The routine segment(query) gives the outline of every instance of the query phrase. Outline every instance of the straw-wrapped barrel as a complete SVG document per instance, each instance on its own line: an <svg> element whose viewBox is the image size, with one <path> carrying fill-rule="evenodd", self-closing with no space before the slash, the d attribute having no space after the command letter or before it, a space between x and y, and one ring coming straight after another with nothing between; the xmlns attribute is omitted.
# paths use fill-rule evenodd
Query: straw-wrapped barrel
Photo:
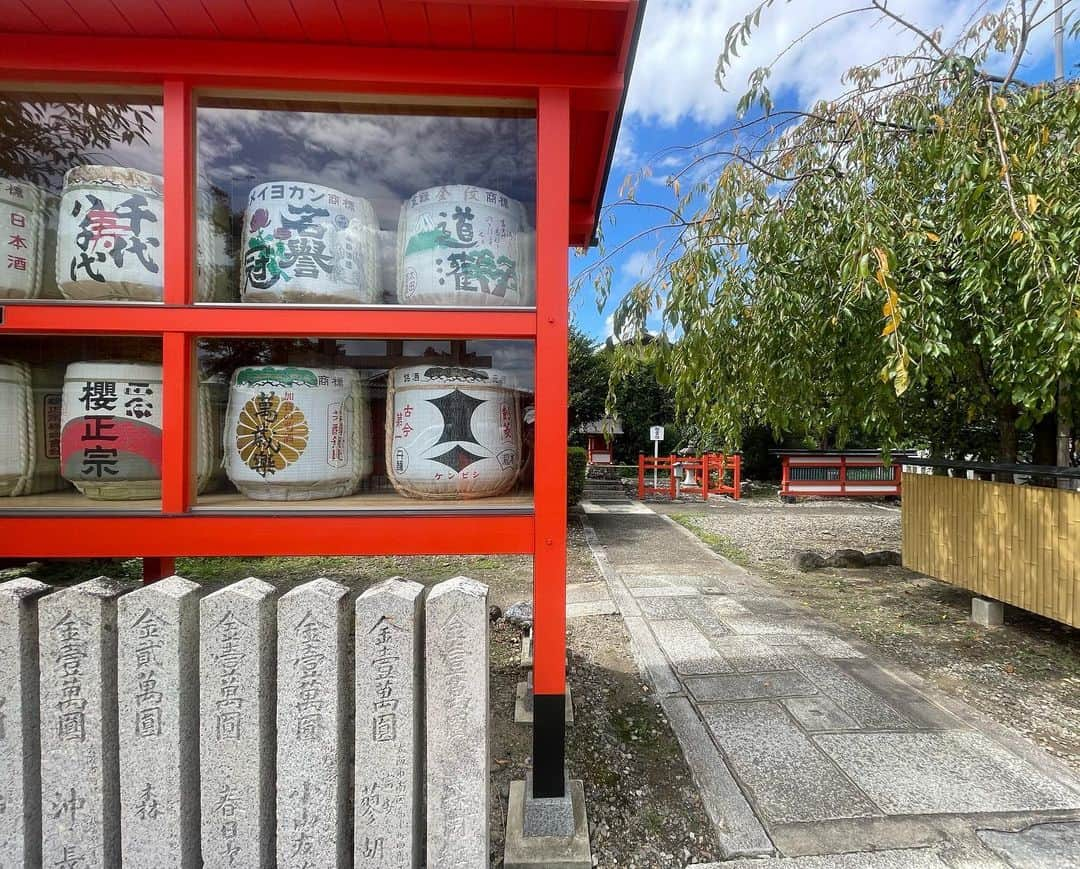
<svg viewBox="0 0 1080 869"><path fill-rule="evenodd" d="M140 301L161 301L163 285L163 180L160 176L130 168L86 165L73 168L66 173L60 205L56 262L56 281L65 298L82 301L109 300Z"/></svg>
<svg viewBox="0 0 1080 869"><path fill-rule="evenodd" d="M332 304L381 302L377 246L378 225L373 207L368 201L327 187L295 181L275 181L256 186L250 192L244 220L242 300L246 302Z"/></svg>
<svg viewBox="0 0 1080 869"><path fill-rule="evenodd" d="M46 198L42 191L33 184L0 177L0 299L26 299L37 298L41 295L45 240L45 210Z"/></svg>
<svg viewBox="0 0 1080 869"><path fill-rule="evenodd" d="M501 495L512 489L520 476L522 457L522 438L519 396L504 373L496 369L434 364L393 369L390 374L386 431L386 463L392 484L403 495L428 499L464 499Z"/></svg>
<svg viewBox="0 0 1080 869"><path fill-rule="evenodd" d="M59 473L62 369L42 366L29 366L23 362L0 362L0 436L0 496L18 496L54 491L65 485Z"/></svg>
<svg viewBox="0 0 1080 869"><path fill-rule="evenodd" d="M531 232L528 213L522 204L497 191L466 185L450 185L418 191L402 207L398 230L398 299L401 304L447 306L532 306L535 302Z"/></svg>
<svg viewBox="0 0 1080 869"><path fill-rule="evenodd" d="M354 493L372 469L371 430L364 383L354 369L267 366L236 369L232 379L225 431L226 470L229 478L242 494L256 500L307 500L342 497Z"/></svg>

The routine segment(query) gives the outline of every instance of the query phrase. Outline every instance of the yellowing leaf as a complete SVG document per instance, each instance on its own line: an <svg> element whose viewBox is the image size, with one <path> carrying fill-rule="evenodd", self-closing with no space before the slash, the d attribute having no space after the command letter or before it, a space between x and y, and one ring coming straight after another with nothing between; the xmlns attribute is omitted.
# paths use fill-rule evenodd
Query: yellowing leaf
<svg viewBox="0 0 1080 869"><path fill-rule="evenodd" d="M896 318L890 318L886 323L881 334L883 338L895 333L898 327L898 322Z"/></svg>
<svg viewBox="0 0 1080 869"><path fill-rule="evenodd" d="M933 232L927 231L925 234L929 241L936 242L940 241L940 236Z"/></svg>
<svg viewBox="0 0 1080 869"><path fill-rule="evenodd" d="M1007 102L1004 97L998 96L995 100L995 105L998 110L1004 110L1007 106Z"/></svg>
<svg viewBox="0 0 1080 869"><path fill-rule="evenodd" d="M1029 215L1034 215L1039 205L1039 197L1035 194L1028 194L1026 197L1027 208Z"/></svg>
<svg viewBox="0 0 1080 869"><path fill-rule="evenodd" d="M1050 134L1049 130L1047 126L1043 126L1041 129L1040 136L1041 143L1044 145L1048 144L1050 138Z"/></svg>
<svg viewBox="0 0 1080 869"><path fill-rule="evenodd" d="M887 255L885 251L878 247L874 247L873 251L878 261L879 267L879 271L886 276L889 274L889 267Z"/></svg>
<svg viewBox="0 0 1080 869"><path fill-rule="evenodd" d="M1017 243L1023 240L1024 236L1024 231L1017 229L1012 232L1010 237L1013 243Z"/></svg>
<svg viewBox="0 0 1080 869"><path fill-rule="evenodd" d="M939 114L935 114L930 117L935 123L939 131L943 129L945 125L944 118Z"/></svg>

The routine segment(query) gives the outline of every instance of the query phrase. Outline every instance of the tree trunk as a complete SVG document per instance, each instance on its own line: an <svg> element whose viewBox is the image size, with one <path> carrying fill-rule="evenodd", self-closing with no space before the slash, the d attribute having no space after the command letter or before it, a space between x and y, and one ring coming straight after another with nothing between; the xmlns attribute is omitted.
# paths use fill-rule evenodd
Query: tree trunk
<svg viewBox="0 0 1080 869"><path fill-rule="evenodd" d="M1034 464L1052 466L1058 464L1057 455L1058 413L1050 412L1034 425L1032 430L1034 438L1032 459ZM1032 478L1032 483L1038 486L1052 488L1056 486L1056 479L1052 477L1038 476Z"/></svg>
<svg viewBox="0 0 1080 869"><path fill-rule="evenodd" d="M1018 460L1018 438L1017 421L1019 414L1015 405L1009 404L999 409L998 413L999 441L999 462L1007 464L1015 464ZM1013 472L1000 472L995 475L996 482L1014 483L1014 477Z"/></svg>
<svg viewBox="0 0 1080 869"><path fill-rule="evenodd" d="M1073 404L1068 381L1063 376L1058 383L1058 394L1056 448L1055 452L1056 464L1060 467L1069 467L1071 463L1071 449L1073 413ZM1058 478L1057 487L1067 489L1074 488L1074 481L1066 478Z"/></svg>

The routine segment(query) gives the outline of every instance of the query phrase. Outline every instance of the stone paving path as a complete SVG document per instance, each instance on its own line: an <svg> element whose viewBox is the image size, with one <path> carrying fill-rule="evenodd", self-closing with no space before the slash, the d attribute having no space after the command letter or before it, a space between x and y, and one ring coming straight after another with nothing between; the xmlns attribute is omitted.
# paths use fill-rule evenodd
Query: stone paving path
<svg viewBox="0 0 1080 869"><path fill-rule="evenodd" d="M584 503L586 533L613 600L627 625L638 666L651 682L675 730L728 857L774 857L766 860L741 860L716 866L788 869L927 867L946 869L985 867L1080 867L1080 782L1068 769L1030 743L929 687L914 675L881 665L865 647L840 635L840 629L806 612L769 584L713 552L684 529L640 503Z"/></svg>

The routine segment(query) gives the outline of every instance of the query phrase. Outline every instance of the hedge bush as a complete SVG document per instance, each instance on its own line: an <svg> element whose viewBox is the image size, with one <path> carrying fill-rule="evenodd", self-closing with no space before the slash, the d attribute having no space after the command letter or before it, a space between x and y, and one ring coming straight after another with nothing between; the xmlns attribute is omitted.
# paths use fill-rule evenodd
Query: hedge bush
<svg viewBox="0 0 1080 869"><path fill-rule="evenodd" d="M587 451L580 447L569 447L567 451L568 455L568 484L567 489L569 506L577 505L583 494L585 485L587 466Z"/></svg>

